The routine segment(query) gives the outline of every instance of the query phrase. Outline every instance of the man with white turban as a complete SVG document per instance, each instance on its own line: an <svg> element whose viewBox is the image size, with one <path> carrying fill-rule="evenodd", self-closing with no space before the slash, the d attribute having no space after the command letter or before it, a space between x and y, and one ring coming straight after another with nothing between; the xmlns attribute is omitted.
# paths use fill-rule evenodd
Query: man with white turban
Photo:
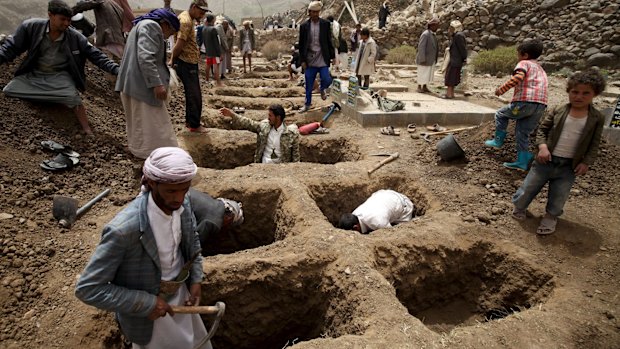
<svg viewBox="0 0 620 349"><path fill-rule="evenodd" d="M182 149L174 147L162 147L154 150L144 163L143 172L144 191L104 227L100 242L76 285L75 294L83 302L101 309L115 312L122 331L133 344L133 348L193 348L212 349L209 341L202 343L207 334L204 324L198 314L175 314L170 305L199 305L203 275L199 241L189 199L186 195L197 172L197 167L190 155ZM190 285L189 290L185 282L175 282L188 279ZM184 269L186 262L189 267Z"/></svg>
<svg viewBox="0 0 620 349"><path fill-rule="evenodd" d="M300 26L299 36L300 58L301 64L305 71L305 104L300 111L305 112L309 110L311 105L315 79L318 73L320 76L320 93L323 100L327 100L327 88L332 84L332 79L328 68L335 58L335 50L332 43L332 32L330 22L319 17L322 6L321 1L312 1L308 6L308 13L309 19Z"/></svg>

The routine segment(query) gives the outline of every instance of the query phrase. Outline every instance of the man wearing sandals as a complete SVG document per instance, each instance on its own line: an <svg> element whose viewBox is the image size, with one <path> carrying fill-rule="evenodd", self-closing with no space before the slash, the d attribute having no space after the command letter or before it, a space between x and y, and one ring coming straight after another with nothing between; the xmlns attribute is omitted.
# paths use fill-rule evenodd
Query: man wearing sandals
<svg viewBox="0 0 620 349"><path fill-rule="evenodd" d="M415 215L415 207L409 198L404 195L393 190L378 190L369 197L363 204L358 207L351 213L342 214L339 221L339 229L354 230L363 234L367 234L375 230L383 228L388 228L398 223L411 221Z"/></svg>
<svg viewBox="0 0 620 349"><path fill-rule="evenodd" d="M15 78L6 85L3 91L8 96L42 102L62 103L73 110L85 134L92 134L85 108L78 91L84 91L86 86L86 79L84 71L85 64L87 59L103 70L113 75L118 75L119 66L107 57L103 52L91 45L83 35L70 26L73 13L71 8L64 2L60 0L51 0L48 4L48 19L37 18L25 20L17 29L13 37L9 38L0 48L0 64L12 62L24 52L29 52L15 73Z"/></svg>
<svg viewBox="0 0 620 349"><path fill-rule="evenodd" d="M239 129L243 129L251 131L257 134L257 145L254 160L257 163L275 163L300 162L299 137L299 132L296 124L284 125L285 112L283 107L277 103L268 107L268 119L259 122L237 114L227 108L220 109L220 114L224 117L231 118L234 126Z"/></svg>
<svg viewBox="0 0 620 349"><path fill-rule="evenodd" d="M189 199L186 195L197 172L197 167L190 155L182 149L174 147L162 147L154 150L146 160L143 168L142 193L104 227L99 244L76 285L75 296L85 303L107 311L114 311L122 331L135 348L195 348L198 344L203 349L212 349L209 341L200 345L208 334L199 314L175 314L171 306L186 305L199 305L203 275L199 241ZM189 282L189 290L185 282L173 282L185 274ZM179 287L170 289L170 285Z"/></svg>

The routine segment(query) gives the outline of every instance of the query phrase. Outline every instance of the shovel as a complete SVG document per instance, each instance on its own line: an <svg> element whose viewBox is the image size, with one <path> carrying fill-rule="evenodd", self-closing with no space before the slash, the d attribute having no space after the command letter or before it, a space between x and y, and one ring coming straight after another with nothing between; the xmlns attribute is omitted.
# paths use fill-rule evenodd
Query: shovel
<svg viewBox="0 0 620 349"><path fill-rule="evenodd" d="M53 201L53 207L52 211L54 218L58 220L60 226L64 228L70 228L74 222L91 208L96 203L109 194L110 190L109 188L99 194L83 206L78 209L78 200L69 197L59 196L54 196Z"/></svg>

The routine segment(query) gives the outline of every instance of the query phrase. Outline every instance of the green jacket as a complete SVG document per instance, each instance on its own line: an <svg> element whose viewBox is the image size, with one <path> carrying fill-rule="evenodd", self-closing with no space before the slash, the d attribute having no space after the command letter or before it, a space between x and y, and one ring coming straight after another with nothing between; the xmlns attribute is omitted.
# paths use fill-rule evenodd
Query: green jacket
<svg viewBox="0 0 620 349"><path fill-rule="evenodd" d="M598 154L600 141L605 120L604 116L590 104L586 123L580 140L573 158L573 169L580 163L584 163L590 166L593 164ZM566 119L570 109L570 103L563 106L558 107L546 113L538 128L536 139L536 145L545 144L552 153L558 141Z"/></svg>
<svg viewBox="0 0 620 349"><path fill-rule="evenodd" d="M248 130L257 134L257 147L255 152L254 161L261 164L264 151L266 147L271 126L267 119L260 121L256 121L246 117L233 113L233 125L235 128ZM281 161L282 163L291 162L300 162L299 137L300 137L297 125L293 124L285 127L280 139Z"/></svg>

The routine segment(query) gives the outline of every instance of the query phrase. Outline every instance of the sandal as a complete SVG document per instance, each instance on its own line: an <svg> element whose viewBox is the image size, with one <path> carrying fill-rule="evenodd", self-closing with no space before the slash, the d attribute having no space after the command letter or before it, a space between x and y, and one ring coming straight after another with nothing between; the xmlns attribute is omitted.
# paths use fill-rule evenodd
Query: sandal
<svg viewBox="0 0 620 349"><path fill-rule="evenodd" d="M527 215L526 210L521 210L516 208L516 207L513 209L512 216L513 218L517 220L522 221L526 219L527 217Z"/></svg>
<svg viewBox="0 0 620 349"><path fill-rule="evenodd" d="M414 123L412 123L407 125L407 132L410 133L415 133L416 131L416 124Z"/></svg>
<svg viewBox="0 0 620 349"><path fill-rule="evenodd" d="M54 151L55 152L59 152L69 157L76 157L76 158L80 156L80 154L72 150L70 146L66 146L58 143L52 140L47 140L45 141L41 141L41 146L46 150Z"/></svg>
<svg viewBox="0 0 620 349"><path fill-rule="evenodd" d="M79 163L79 159L76 157L70 157L60 152L54 159L50 160L44 160L40 165L40 167L46 170L53 171L59 171L69 169L73 167Z"/></svg>
<svg viewBox="0 0 620 349"><path fill-rule="evenodd" d="M445 127L439 125L439 124L435 124L431 126L426 126L427 130L435 132L440 132L445 131L448 129Z"/></svg>
<svg viewBox="0 0 620 349"><path fill-rule="evenodd" d="M557 222L557 218L549 214L546 214L541 221L539 226L537 229L536 233L539 235L548 235L554 233L556 229Z"/></svg>
<svg viewBox="0 0 620 349"><path fill-rule="evenodd" d="M396 129L392 126L391 125L386 127L381 128L381 134L386 135L396 136L400 136L400 130Z"/></svg>
<svg viewBox="0 0 620 349"><path fill-rule="evenodd" d="M243 107L233 107L233 112L237 113L238 114L243 114L245 112L245 108Z"/></svg>

